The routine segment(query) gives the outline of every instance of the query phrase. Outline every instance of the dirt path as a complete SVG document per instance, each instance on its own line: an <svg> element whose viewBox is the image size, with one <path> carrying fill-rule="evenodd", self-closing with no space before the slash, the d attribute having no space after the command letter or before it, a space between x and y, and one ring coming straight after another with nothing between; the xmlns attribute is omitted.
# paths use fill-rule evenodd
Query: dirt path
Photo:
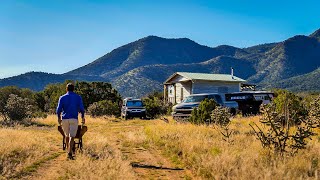
<svg viewBox="0 0 320 180"><path fill-rule="evenodd" d="M111 134L115 138L110 138L115 141L110 142L112 146L116 148L121 151L123 157L129 161L138 179L190 179L193 177L190 171L182 168L177 167L171 162L167 158L163 157L162 153L158 150L153 147L146 148L139 146L134 147L126 145L125 141L121 135L126 134L133 134L140 131L143 131L143 125L135 124L137 125L126 126L128 125L121 125L117 127L112 128Z"/></svg>
<svg viewBox="0 0 320 180"><path fill-rule="evenodd" d="M42 163L38 169L33 173L29 175L22 178L21 179L44 179L48 180L52 179L56 179L56 177L60 177L57 175L59 175L61 168L61 164L65 162L66 161L66 157L64 152L59 151L57 156ZM53 176L56 175L58 176Z"/></svg>
<svg viewBox="0 0 320 180"><path fill-rule="evenodd" d="M108 126L102 128L101 126L90 126L88 123L89 131L106 132L110 140L108 143L112 150L121 154L122 158L126 161L130 162L130 167L134 172L136 179L193 179L191 172L185 169L176 167L172 162L163 156L161 152L153 147L143 147L139 145L131 146L133 145L127 145L126 137L123 136L130 134L139 133L143 132L143 130L145 123L139 124L129 124L125 122L119 121L121 122L113 122ZM22 177L22 179L56 179L60 177L64 177L63 173L66 173L61 169L61 165L66 162L66 154L61 149L60 144L56 144L56 153L59 153L55 157L49 158L38 164L34 171ZM84 146L85 148L85 141Z"/></svg>

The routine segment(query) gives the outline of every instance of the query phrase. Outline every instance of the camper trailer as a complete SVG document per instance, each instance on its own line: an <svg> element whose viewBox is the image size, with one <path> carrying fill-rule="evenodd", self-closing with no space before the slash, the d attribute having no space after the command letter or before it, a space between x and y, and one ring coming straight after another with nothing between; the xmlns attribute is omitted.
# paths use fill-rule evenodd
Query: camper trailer
<svg viewBox="0 0 320 180"><path fill-rule="evenodd" d="M255 114L259 113L261 103L262 104L267 104L271 103L271 102L274 97L274 93L267 91L245 91L241 92L229 93L225 95L226 99L226 101L236 101L238 104L239 109L242 113L244 115L248 115Z"/></svg>

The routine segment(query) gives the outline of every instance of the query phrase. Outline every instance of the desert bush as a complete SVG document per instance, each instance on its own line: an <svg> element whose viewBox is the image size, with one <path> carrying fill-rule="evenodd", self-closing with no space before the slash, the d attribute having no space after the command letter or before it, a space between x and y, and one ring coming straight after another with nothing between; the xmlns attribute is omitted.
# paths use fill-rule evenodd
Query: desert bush
<svg viewBox="0 0 320 180"><path fill-rule="evenodd" d="M21 89L17 87L13 86L8 86L6 87L0 88L0 115L1 115L3 119L7 119L6 112L6 107L9 98L12 94L16 95L22 98L25 98L32 99L32 91L27 89Z"/></svg>
<svg viewBox="0 0 320 180"><path fill-rule="evenodd" d="M306 109L309 109L312 102L314 102L314 101L320 94L320 92L308 92L310 93L304 92L299 92L301 93L297 93L296 95L302 98L302 103L305 105Z"/></svg>
<svg viewBox="0 0 320 180"><path fill-rule="evenodd" d="M225 107L218 106L212 111L211 118L212 123L216 124L220 126L228 126L230 124L231 120L230 121L231 115L229 111L230 111L229 109Z"/></svg>
<svg viewBox="0 0 320 180"><path fill-rule="evenodd" d="M88 107L88 111L87 111L89 115L91 115L93 117L103 116L104 114L103 109L98 102L95 102Z"/></svg>
<svg viewBox="0 0 320 180"><path fill-rule="evenodd" d="M157 92L152 92L144 98L143 99L143 104L145 105L146 111L147 116L151 118L155 118L161 115L165 115L170 114L172 109L172 105L171 103L169 104L164 102L163 93Z"/></svg>
<svg viewBox="0 0 320 180"><path fill-rule="evenodd" d="M199 108L194 108L192 111L190 119L189 117L189 122L193 123L191 124L195 124L199 125L202 124L206 124L210 122L211 120L211 112L216 108L217 104L213 99L207 99L207 98L201 102L198 107Z"/></svg>
<svg viewBox="0 0 320 180"><path fill-rule="evenodd" d="M305 149L307 144L307 140L311 138L314 134L312 124L310 121L302 119L295 119L296 121L299 120L299 122L294 125L290 124L290 119L292 116L288 115L292 112L287 112L284 116L282 113L278 113L276 104L273 103L268 105L264 105L261 107L262 117L260 120L261 123L264 124L264 128L259 127L256 123L250 124L255 133L257 137L260 141L263 147L269 149L275 154L282 156L289 154L293 155L301 149ZM284 104L284 108L288 108L289 104L285 105Z"/></svg>
<svg viewBox="0 0 320 180"><path fill-rule="evenodd" d="M211 118L211 123L213 123L216 128L221 134L223 136L223 140L228 141L226 142L231 142L230 139L231 136L233 132L233 130L231 130L229 126L231 122L231 119L230 119L232 115L231 114L229 108L218 106L212 111Z"/></svg>
<svg viewBox="0 0 320 180"><path fill-rule="evenodd" d="M313 125L315 126L313 127L320 127L320 96L318 96L314 101L310 103L309 114L308 112L309 116L309 122Z"/></svg>
<svg viewBox="0 0 320 180"><path fill-rule="evenodd" d="M162 114L163 114L167 113L164 110L163 105L162 107L162 102L156 97L152 98L144 98L143 101L144 106L145 104L146 111L146 115L151 118L154 118Z"/></svg>
<svg viewBox="0 0 320 180"><path fill-rule="evenodd" d="M273 101L275 105L276 111L276 112L283 116L290 117L285 120L290 120L289 124L296 124L300 123L301 119L302 119L306 118L308 113L307 110L302 101L302 98L286 90L276 90L275 93L276 97Z"/></svg>
<svg viewBox="0 0 320 180"><path fill-rule="evenodd" d="M113 115L117 117L121 116L120 115L120 108L118 104L119 103L115 103L109 100L102 100L104 101L95 102L88 107L88 114L89 114L94 117L106 115Z"/></svg>
<svg viewBox="0 0 320 180"><path fill-rule="evenodd" d="M32 113L28 116L34 118L38 117L42 117L40 118L46 117L45 108L45 103L44 94L41 92L34 92L28 89L24 89L12 86L8 86L6 87L0 88L0 115L1 115L3 119L8 119L8 113L11 114L15 112L9 112L7 111L11 111L10 106L11 108L12 104L7 108L7 104L9 99L13 95L23 99L28 99L28 102L30 109L27 111ZM10 103L12 103L12 100L10 100ZM18 112L16 112L16 113L20 113Z"/></svg>
<svg viewBox="0 0 320 180"><path fill-rule="evenodd" d="M4 108L4 113L6 118L11 121L17 121L17 122L27 119L25 118L30 118L32 113L32 106L29 99L20 97L16 95L12 94L10 94L6 104Z"/></svg>

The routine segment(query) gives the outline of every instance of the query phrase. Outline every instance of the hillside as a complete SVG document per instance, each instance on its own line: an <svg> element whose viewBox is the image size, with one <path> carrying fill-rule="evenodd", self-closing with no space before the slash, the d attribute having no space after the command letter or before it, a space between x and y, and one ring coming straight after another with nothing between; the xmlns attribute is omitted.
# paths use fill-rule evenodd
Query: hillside
<svg viewBox="0 0 320 180"><path fill-rule="evenodd" d="M273 48L262 55L256 65L257 74L249 78L248 81L256 83L270 83L293 77L294 76L305 74L315 70L320 66L320 43L317 39L306 36L296 36L278 44Z"/></svg>
<svg viewBox="0 0 320 180"><path fill-rule="evenodd" d="M266 44L263 44L250 47L246 48L244 48L244 50L252 54L258 54L262 53L262 54L272 49L277 45L279 44L277 43L270 43Z"/></svg>
<svg viewBox="0 0 320 180"><path fill-rule="evenodd" d="M253 65L250 61L224 56L220 56L209 60L198 63L183 64L161 65L149 65L137 68L134 69L114 79L112 83L120 92L124 92L128 89L128 85L135 88L127 93L126 92L127 96L132 96L134 97L139 96L140 93L145 94L151 91L162 91L162 84L169 76L178 71L183 72L191 72L214 73L219 73L226 74L230 73L230 69L231 65L235 70L235 73L240 77L247 78L251 76L256 73L253 67ZM147 86L141 86L141 84L145 84Z"/></svg>
<svg viewBox="0 0 320 180"><path fill-rule="evenodd" d="M273 87L280 88L285 88L292 91L319 91L320 87L319 81L320 77L320 68L319 68L309 73L305 74L286 79L274 84ZM271 87L270 84L269 87Z"/></svg>
<svg viewBox="0 0 320 180"><path fill-rule="evenodd" d="M320 29L318 29L318 30L311 34L310 37L315 38L319 40L320 40Z"/></svg>
<svg viewBox="0 0 320 180"><path fill-rule="evenodd" d="M307 81L299 80L316 73L320 65L320 29L308 36L298 35L281 42L264 44L241 49L233 46L223 45L213 48L201 45L187 38L169 39L153 36L146 37L117 48L94 61L84 66L63 74L34 73L28 73L13 77L0 80L0 86L13 85L39 90L43 89L46 84L51 83L62 82L66 79L71 79L91 81L104 81L111 82L119 91L124 96L134 96L139 97L155 90L161 90L163 81L175 72L180 71L211 73L230 73L230 67L235 68L235 75L248 80L248 82L258 84L265 88L276 87L286 88L297 91L314 90L320 90L315 86L310 86ZM314 84L320 84L320 78L314 78ZM293 83L296 79L298 83Z"/></svg>
<svg viewBox="0 0 320 180"><path fill-rule="evenodd" d="M222 54L218 51L216 51L211 48L204 46L198 44L191 40L186 38L176 39L167 39L154 36L149 36L128 44L114 50L102 57L85 66L79 68L75 70L71 71L65 74L78 75L99 75L109 79L120 75L133 69L137 67L148 65L157 64L165 64L188 63L200 62Z"/></svg>
<svg viewBox="0 0 320 180"><path fill-rule="evenodd" d="M66 75L55 74L40 72L29 72L24 74L7 78L1 79L0 80L0 87L7 86L17 86L23 88L28 88L36 91L40 91L44 89L44 87L48 84L57 83L61 83L65 81L66 80L76 80L97 81L102 81L104 80L100 77L92 76L86 76Z"/></svg>

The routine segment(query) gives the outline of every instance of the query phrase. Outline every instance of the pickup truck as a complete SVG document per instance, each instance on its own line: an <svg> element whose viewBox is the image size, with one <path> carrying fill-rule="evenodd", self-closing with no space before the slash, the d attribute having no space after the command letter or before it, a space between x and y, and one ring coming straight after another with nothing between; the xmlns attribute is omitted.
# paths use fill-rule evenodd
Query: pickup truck
<svg viewBox="0 0 320 180"><path fill-rule="evenodd" d="M198 107L201 101L202 101L207 98L208 99L212 99L218 104L221 106L230 108L230 112L235 115L237 108L238 110L238 106L237 102L233 101L225 101L224 94L212 93L206 93L204 94L195 94L188 96L180 103L172 107L172 114L173 118L183 118L190 117L193 109Z"/></svg>

